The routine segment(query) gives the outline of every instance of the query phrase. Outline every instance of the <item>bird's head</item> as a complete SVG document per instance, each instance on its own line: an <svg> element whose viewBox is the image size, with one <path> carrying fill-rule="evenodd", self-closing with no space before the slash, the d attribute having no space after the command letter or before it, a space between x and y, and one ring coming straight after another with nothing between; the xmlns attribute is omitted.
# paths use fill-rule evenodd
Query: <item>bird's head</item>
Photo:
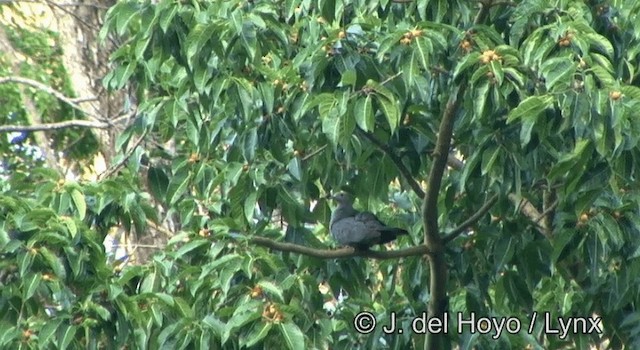
<svg viewBox="0 0 640 350"><path fill-rule="evenodd" d="M339 192L335 194L330 197L335 200L338 204L345 205L352 205L354 200L353 196L351 194L344 192Z"/></svg>

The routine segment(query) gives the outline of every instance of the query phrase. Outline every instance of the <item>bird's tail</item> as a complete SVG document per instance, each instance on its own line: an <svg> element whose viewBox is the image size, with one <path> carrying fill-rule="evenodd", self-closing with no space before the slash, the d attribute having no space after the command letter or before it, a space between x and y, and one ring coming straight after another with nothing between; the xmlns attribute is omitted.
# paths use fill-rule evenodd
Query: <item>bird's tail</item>
<svg viewBox="0 0 640 350"><path fill-rule="evenodd" d="M392 241L396 239L398 236L403 235L408 235L408 233L406 230L398 228L389 228L382 231L381 232L380 240L380 244L384 244Z"/></svg>

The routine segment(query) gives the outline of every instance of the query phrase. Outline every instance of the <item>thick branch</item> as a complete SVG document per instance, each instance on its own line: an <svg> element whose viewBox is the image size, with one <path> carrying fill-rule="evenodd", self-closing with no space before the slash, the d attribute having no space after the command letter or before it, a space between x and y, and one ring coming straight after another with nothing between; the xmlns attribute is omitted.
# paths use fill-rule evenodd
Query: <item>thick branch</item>
<svg viewBox="0 0 640 350"><path fill-rule="evenodd" d="M424 198L425 193L419 184L414 178L411 174L409 170L404 164L398 156L386 145L379 140L373 135L359 129L357 130L366 138L375 145L389 157L403 177L407 182L412 189L419 197Z"/></svg>
<svg viewBox="0 0 640 350"><path fill-rule="evenodd" d="M530 201L525 198L522 198L514 193L509 193L508 197L516 206L520 212L521 212L528 218L532 221L536 228L542 235L551 240L551 238L548 233L548 229L545 225L545 221L539 222L538 221L539 218L543 217L541 213L537 209Z"/></svg>
<svg viewBox="0 0 640 350"><path fill-rule="evenodd" d="M61 129L73 127L81 127L92 128L105 129L109 127L109 125L105 123L94 122L85 120L70 120L61 122L44 124L32 125L8 125L0 126L0 133L5 132L14 132L37 131L48 131Z"/></svg>
<svg viewBox="0 0 640 350"><path fill-rule="evenodd" d="M466 85L462 85L452 92L445 108L440 125L435 149L433 154L434 160L430 170L426 194L424 197L422 212L423 223L425 228L425 243L432 249L437 250L436 246L441 244L439 236L437 220L438 216L437 203L443 175L449 156L449 151L453 130L454 118L459 102L464 94Z"/></svg>
<svg viewBox="0 0 640 350"><path fill-rule="evenodd" d="M289 243L278 242L264 237L252 237L250 240L251 243L273 249L279 251L296 253L322 259L348 258L360 256L375 259L395 259L405 257L423 255L427 253L427 249L425 245L415 246L407 249L390 251L356 250L348 247L332 250L316 249L305 246Z"/></svg>
<svg viewBox="0 0 640 350"><path fill-rule="evenodd" d="M60 92L44 84L34 80L22 77L14 76L7 77L0 77L0 84L12 82L27 85L43 91L54 96L55 97L83 113L98 119L96 116L89 112L84 110L78 105L74 101L74 99L66 96Z"/></svg>
<svg viewBox="0 0 640 350"><path fill-rule="evenodd" d="M496 194L489 199L477 212L466 220L465 221L442 238L443 243L445 244L451 241L457 237L462 233L469 227L474 224L490 210L492 206L496 203L498 199L498 195Z"/></svg>

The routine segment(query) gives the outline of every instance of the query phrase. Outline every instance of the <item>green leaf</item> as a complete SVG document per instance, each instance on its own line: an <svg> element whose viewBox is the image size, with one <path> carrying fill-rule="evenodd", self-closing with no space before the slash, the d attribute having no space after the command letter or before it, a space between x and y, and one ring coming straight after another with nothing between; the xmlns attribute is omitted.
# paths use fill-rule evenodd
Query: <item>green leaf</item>
<svg viewBox="0 0 640 350"><path fill-rule="evenodd" d="M620 87L620 91L621 91L623 95L623 100L625 96L626 97L629 98L633 100L640 101L640 88L635 86L626 85Z"/></svg>
<svg viewBox="0 0 640 350"><path fill-rule="evenodd" d="M563 155L558 161L551 169L547 175L550 180L555 180L571 171L581 171L580 169L576 169L576 165L578 164L580 159L584 157L584 155L590 155L591 143L588 139L579 139L576 143L572 152L568 154Z"/></svg>
<svg viewBox="0 0 640 350"><path fill-rule="evenodd" d="M61 217L60 220L62 224L66 227L72 239L76 236L78 232L78 228L73 218L69 217Z"/></svg>
<svg viewBox="0 0 640 350"><path fill-rule="evenodd" d="M244 345L249 348L255 345L266 337L273 326L273 323L269 322L256 322L252 330L247 336L248 342Z"/></svg>
<svg viewBox="0 0 640 350"><path fill-rule="evenodd" d="M400 109L397 101L388 99L382 96L376 95L378 101L386 117L390 127L390 131L392 135L398 126L400 119Z"/></svg>
<svg viewBox="0 0 640 350"><path fill-rule="evenodd" d="M391 101L395 99L395 98L392 92L388 89L377 82L373 80L369 79L366 84L366 86L385 98Z"/></svg>
<svg viewBox="0 0 640 350"><path fill-rule="evenodd" d="M191 306L184 298L180 297L174 297L175 304L177 309L180 313L181 316L189 319L194 317L194 312Z"/></svg>
<svg viewBox="0 0 640 350"><path fill-rule="evenodd" d="M49 344L52 339L52 337L55 333L60 325L64 321L61 319L52 319L47 321L38 334L38 344L43 347L45 347Z"/></svg>
<svg viewBox="0 0 640 350"><path fill-rule="evenodd" d="M373 110L372 105L372 99L370 95L368 95L363 98L357 99L354 108L354 112L357 125L363 130L368 132L373 130L375 126L375 122Z"/></svg>
<svg viewBox="0 0 640 350"><path fill-rule="evenodd" d="M284 303L284 297L282 291L282 289L277 286L273 283L268 281L263 280L257 283L259 284L257 285L261 286L264 291L268 294L272 296L276 296L279 301Z"/></svg>
<svg viewBox="0 0 640 350"><path fill-rule="evenodd" d="M537 120L538 115L527 115L522 118L522 123L520 131L520 142L522 147L525 147L530 141L532 132Z"/></svg>
<svg viewBox="0 0 640 350"><path fill-rule="evenodd" d="M137 3L133 2L122 2L118 8L114 12L116 15L116 24L115 28L118 36L123 36L125 32L128 28L128 24L139 14L140 9Z"/></svg>
<svg viewBox="0 0 640 350"><path fill-rule="evenodd" d="M80 220L84 220L86 213L86 208L87 210L85 199L83 193L77 189L76 190L75 188L71 190L70 194L78 213L78 216Z"/></svg>
<svg viewBox="0 0 640 350"><path fill-rule="evenodd" d="M481 172L483 176L487 174L492 168L500 152L500 147L494 146L490 146L488 149L483 152L482 163L481 168Z"/></svg>
<svg viewBox="0 0 640 350"><path fill-rule="evenodd" d="M188 62L191 67L193 67L194 61L199 56L198 54L213 36L216 30L217 24L202 24L198 23L190 32L186 39L185 45L186 51L186 57L188 58Z"/></svg>
<svg viewBox="0 0 640 350"><path fill-rule="evenodd" d="M42 276L38 273L33 273L24 280L23 281L23 300L26 300L32 297L37 289L40 285L40 283L42 280Z"/></svg>
<svg viewBox="0 0 640 350"><path fill-rule="evenodd" d="M150 293L154 291L155 287L158 283L159 278L156 272L152 272L145 276L142 283L140 287L140 293Z"/></svg>
<svg viewBox="0 0 640 350"><path fill-rule="evenodd" d="M481 119L483 116L486 103L489 97L490 86L490 82L487 80L483 82L482 81L481 85L476 88L474 92L475 96L475 100L473 104L474 108L475 116L473 116L477 119Z"/></svg>
<svg viewBox="0 0 640 350"><path fill-rule="evenodd" d="M63 264L58 257L51 252L46 246L43 246L38 249L38 253L42 256L48 268L52 270L54 275L58 277L63 281L66 277L66 272L63 266Z"/></svg>
<svg viewBox="0 0 640 350"><path fill-rule="evenodd" d="M333 117L335 118L337 111L335 107L338 101L334 94L327 93L323 93L318 96L315 100L317 101L318 108L321 118L326 118Z"/></svg>
<svg viewBox="0 0 640 350"><path fill-rule="evenodd" d="M244 205L244 211L245 217L248 223L252 224L253 222L255 209L257 200L258 192L254 191L253 191L245 198Z"/></svg>
<svg viewBox="0 0 640 350"><path fill-rule="evenodd" d="M258 135L257 128L252 128L242 135L242 150L243 156L247 162L251 162L254 160L258 144Z"/></svg>
<svg viewBox="0 0 640 350"><path fill-rule="evenodd" d="M301 331L296 324L289 322L284 323L280 323L279 328L282 335L288 348L292 350L301 349L305 349L306 347L303 333Z"/></svg>
<svg viewBox="0 0 640 350"><path fill-rule="evenodd" d="M515 69L510 67L506 67L508 68L504 68L505 75L509 78L511 78L509 80L513 81L518 84L516 86L520 88L524 86L524 79L525 79L523 74Z"/></svg>
<svg viewBox="0 0 640 350"><path fill-rule="evenodd" d="M403 73L402 78L404 79L406 86L410 87L414 86L416 77L420 75L420 69L418 65L417 58L417 54L413 51L406 59L404 63L402 71Z"/></svg>
<svg viewBox="0 0 640 350"><path fill-rule="evenodd" d="M592 65L594 66L590 67L590 71L594 74L604 87L609 88L613 87L615 84L615 80L611 74L606 69L602 67L597 65Z"/></svg>
<svg viewBox="0 0 640 350"><path fill-rule="evenodd" d="M422 66L425 71L429 71L430 54L434 50L430 41L423 37L419 37L415 40L417 45L415 50L418 54L417 56L418 60Z"/></svg>
<svg viewBox="0 0 640 350"><path fill-rule="evenodd" d="M325 114L322 126L323 130L335 144L347 145L355 129L356 123L355 118L347 113L347 108L348 94L344 93L339 100L335 101L339 103L332 103L330 111Z"/></svg>
<svg viewBox="0 0 640 350"><path fill-rule="evenodd" d="M351 86L355 85L357 78L357 74L356 70L348 70L342 73L342 75L341 80L338 86L342 87L343 86Z"/></svg>
<svg viewBox="0 0 640 350"><path fill-rule="evenodd" d="M68 349L70 344L73 340L78 327L68 325L66 326L62 326L58 328L58 337L57 335L58 343L58 349Z"/></svg>
<svg viewBox="0 0 640 350"><path fill-rule="evenodd" d="M575 74L578 63L573 61L570 57L556 57L547 60L540 66L541 73L545 79L545 84L548 90L552 90L557 83L561 82L566 86L570 85L573 80L573 75Z"/></svg>
<svg viewBox="0 0 640 350"><path fill-rule="evenodd" d="M506 122L509 124L516 120L525 116L537 116L545 110L553 105L554 100L553 96L549 95L540 95L538 96L531 96L522 101L519 105L510 112Z"/></svg>
<svg viewBox="0 0 640 350"><path fill-rule="evenodd" d="M478 81L485 81L487 80L487 76L490 71L490 66L486 64L483 64L478 67L473 73L469 81L472 84L477 84Z"/></svg>
<svg viewBox="0 0 640 350"><path fill-rule="evenodd" d="M182 246L175 254L176 259L177 258L181 258L182 257L189 252L202 246L210 244L209 240L199 239L197 240L191 241Z"/></svg>
<svg viewBox="0 0 640 350"><path fill-rule="evenodd" d="M193 68L193 79L195 88L198 93L203 94L209 90L204 90L210 87L210 84L207 84L213 73L205 66L197 64Z"/></svg>
<svg viewBox="0 0 640 350"><path fill-rule="evenodd" d="M225 324L212 314L210 314L205 317L202 322L206 325L210 327L210 328L217 337L221 337L224 331Z"/></svg>
<svg viewBox="0 0 640 350"><path fill-rule="evenodd" d="M481 55L479 52L471 52L463 57L462 60L458 61L458 62L453 72L453 75L454 79L456 78L465 71L471 66L479 62Z"/></svg>
<svg viewBox="0 0 640 350"><path fill-rule="evenodd" d="M261 317L261 310L259 311L253 306L254 310L244 310L238 307L231 318L225 326L225 329L221 338L223 346L227 342L233 331Z"/></svg>
<svg viewBox="0 0 640 350"><path fill-rule="evenodd" d="M605 37L600 34L594 32L590 33L582 34L580 35L586 37L588 41L599 49L603 52L610 58L614 58L614 50L613 46L609 40Z"/></svg>
<svg viewBox="0 0 640 350"><path fill-rule="evenodd" d="M501 86L504 79L504 72L502 66L502 64L498 61L491 61L489 65L495 79L496 83L497 86Z"/></svg>
<svg viewBox="0 0 640 350"><path fill-rule="evenodd" d="M175 177L172 179L172 183L170 183L167 193L169 197L169 204L172 205L176 204L180 200L182 196L186 191L191 179L192 174L190 173L180 179L180 177ZM174 180L179 181L174 183Z"/></svg>
<svg viewBox="0 0 640 350"><path fill-rule="evenodd" d="M301 160L297 157L293 157L290 161L287 166L287 169L289 172L296 180L301 181L303 177L302 168L302 164Z"/></svg>
<svg viewBox="0 0 640 350"><path fill-rule="evenodd" d="M35 255L36 254L33 254L29 251L22 251L18 256L18 264L21 278L25 278L27 271L30 269L34 259Z"/></svg>
<svg viewBox="0 0 640 350"><path fill-rule="evenodd" d="M169 179L163 169L151 165L147 173L147 180L152 195L157 199L165 199L169 184Z"/></svg>

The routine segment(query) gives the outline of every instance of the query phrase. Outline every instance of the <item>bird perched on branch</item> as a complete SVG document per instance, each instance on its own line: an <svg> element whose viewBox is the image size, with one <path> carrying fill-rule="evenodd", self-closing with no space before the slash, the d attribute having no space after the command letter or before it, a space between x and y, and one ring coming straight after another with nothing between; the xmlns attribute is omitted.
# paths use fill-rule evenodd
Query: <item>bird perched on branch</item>
<svg viewBox="0 0 640 350"><path fill-rule="evenodd" d="M387 243L393 241L400 235L407 235L407 231L399 228L389 227L384 224L372 212L360 212L353 208L353 197L345 192L341 192L331 197L339 204L332 213L329 227L332 236L339 244L344 245L351 246L357 249L365 250L374 245Z"/></svg>

